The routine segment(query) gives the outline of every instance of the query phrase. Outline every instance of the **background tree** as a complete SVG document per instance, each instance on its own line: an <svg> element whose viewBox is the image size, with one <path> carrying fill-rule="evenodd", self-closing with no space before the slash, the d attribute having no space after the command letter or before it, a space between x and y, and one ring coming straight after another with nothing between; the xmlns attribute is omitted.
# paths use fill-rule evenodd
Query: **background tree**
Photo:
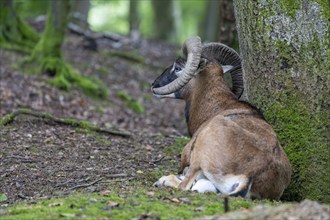
<svg viewBox="0 0 330 220"><path fill-rule="evenodd" d="M70 19L73 23L86 30L87 29L89 29L88 16L91 4L90 5L90 0L72 0L72 12L71 19Z"/></svg>
<svg viewBox="0 0 330 220"><path fill-rule="evenodd" d="M86 93L100 97L104 97L106 94L106 90L96 82L81 75L76 72L71 66L64 62L61 48L67 27L67 21L70 10L70 1L64 0L50 0L49 3L46 26L42 36L34 48L28 62L41 67L36 71L38 72L47 73L54 78L49 81L53 84L63 89L69 89L72 84L76 84L83 89Z"/></svg>
<svg viewBox="0 0 330 220"><path fill-rule="evenodd" d="M38 41L39 37L35 30L25 23L17 13L12 0L1 0L0 3L0 46L9 49L13 49L21 51L28 52L33 48L37 41Z"/></svg>
<svg viewBox="0 0 330 220"><path fill-rule="evenodd" d="M207 0L207 5L204 11L204 16L203 20L199 29L199 35L203 40L208 41L218 41L219 35L218 29L219 25L219 3L220 1L211 0Z"/></svg>
<svg viewBox="0 0 330 220"><path fill-rule="evenodd" d="M135 38L139 38L139 26L140 20L139 22L138 5L138 0L130 0L129 11L129 23L130 33L131 37L135 39Z"/></svg>
<svg viewBox="0 0 330 220"><path fill-rule="evenodd" d="M175 22L173 12L174 14L174 7L173 0L166 0L168 1L160 0L152 0L152 6L155 20L154 21L154 36L156 39L167 40L172 40L176 38Z"/></svg>
<svg viewBox="0 0 330 220"><path fill-rule="evenodd" d="M293 167L293 174L291 184L284 195L284 199L297 200L305 198L314 199L325 202L330 202L330 184L329 131L329 85L330 69L329 62L330 58L329 31L330 6L327 0L317 1L300 0L288 1L277 0L273 1L244 1L234 0L241 55L244 61L244 65L247 93L250 101L260 107L264 112L267 118L274 126L281 143L288 155Z"/></svg>
<svg viewBox="0 0 330 220"><path fill-rule="evenodd" d="M233 0L220 0L218 5L219 9L219 38L218 37L219 42L223 43L233 48L238 49L238 44L236 27L234 11Z"/></svg>

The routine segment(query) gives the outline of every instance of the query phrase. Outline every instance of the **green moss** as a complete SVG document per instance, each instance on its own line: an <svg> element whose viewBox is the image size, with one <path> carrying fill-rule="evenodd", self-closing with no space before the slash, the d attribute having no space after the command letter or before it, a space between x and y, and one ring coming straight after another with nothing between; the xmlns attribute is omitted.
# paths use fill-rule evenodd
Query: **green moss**
<svg viewBox="0 0 330 220"><path fill-rule="evenodd" d="M329 114L322 112L311 114L307 107L303 103L303 97L294 90L288 90L288 93L281 94L278 100L270 105L265 112L266 117L274 127L279 139L287 154L292 165L293 172L291 184L283 195L283 199L288 200L300 200L307 198L324 202L330 202L330 191L329 184L330 180L329 147L327 141L327 123L329 120Z"/></svg>
<svg viewBox="0 0 330 220"><path fill-rule="evenodd" d="M164 148L164 152L169 156L175 156L180 154L184 148L186 144L190 141L190 138L185 137L181 137L179 138L175 138L175 142L174 144Z"/></svg>
<svg viewBox="0 0 330 220"><path fill-rule="evenodd" d="M119 93L118 91L118 96L126 103L127 107L134 111L134 112L139 113L143 113L145 111L143 105L136 100L130 96L124 91L120 91Z"/></svg>
<svg viewBox="0 0 330 220"><path fill-rule="evenodd" d="M279 7L283 10L283 12L291 17L295 17L296 11L297 9L301 9L301 5L303 0L280 0L279 4L278 2Z"/></svg>
<svg viewBox="0 0 330 220"><path fill-rule="evenodd" d="M16 12L12 2L8 1L0 1L0 47L7 49L19 51L27 53L31 51L31 50L36 44L39 38L39 36L36 31L27 24L21 18Z"/></svg>
<svg viewBox="0 0 330 220"><path fill-rule="evenodd" d="M118 57L130 61L143 64L145 63L144 58L136 51L108 51L104 54L107 56L114 57Z"/></svg>
<svg viewBox="0 0 330 220"><path fill-rule="evenodd" d="M159 189L154 191L154 195L147 193L151 190L141 184L136 183L133 190L123 191L119 191L113 190L106 192L102 195L98 194L78 194L65 198L61 198L49 200L42 200L33 205L20 204L4 209L0 214L1 219L75 219L79 218L94 219L108 218L113 219L129 219L138 218L141 216L148 216L149 218L172 219L188 219L208 215L220 214L224 212L224 206L223 202L224 198L214 193L200 194L193 192L187 192L170 189ZM261 203L239 198L229 198L229 204L231 211L237 210L241 208L249 208Z"/></svg>

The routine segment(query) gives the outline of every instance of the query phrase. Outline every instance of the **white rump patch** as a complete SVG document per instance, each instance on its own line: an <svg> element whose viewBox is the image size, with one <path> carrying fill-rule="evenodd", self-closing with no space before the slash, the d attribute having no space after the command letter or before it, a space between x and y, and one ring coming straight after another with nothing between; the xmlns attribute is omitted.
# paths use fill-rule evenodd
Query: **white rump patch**
<svg viewBox="0 0 330 220"><path fill-rule="evenodd" d="M199 180L195 183L191 189L192 191L196 191L200 193L211 192L215 192L216 194L217 190L216 187L207 179L201 179Z"/></svg>
<svg viewBox="0 0 330 220"><path fill-rule="evenodd" d="M223 71L223 73L225 73L231 70L233 67L232 65L222 65Z"/></svg>

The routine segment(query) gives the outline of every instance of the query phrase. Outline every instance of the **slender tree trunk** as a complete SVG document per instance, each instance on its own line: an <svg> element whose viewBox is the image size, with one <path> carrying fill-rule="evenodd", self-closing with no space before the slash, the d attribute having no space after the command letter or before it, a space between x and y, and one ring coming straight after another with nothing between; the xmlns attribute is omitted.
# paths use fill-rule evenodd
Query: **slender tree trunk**
<svg viewBox="0 0 330 220"><path fill-rule="evenodd" d="M207 5L204 17L202 24L200 28L200 35L203 40L214 42L212 41L218 41L219 35L218 29L219 25L219 1L217 0L207 0Z"/></svg>
<svg viewBox="0 0 330 220"><path fill-rule="evenodd" d="M219 28L219 41L233 48L238 49L238 44L236 27L234 11L233 0L220 0L219 3Z"/></svg>
<svg viewBox="0 0 330 220"><path fill-rule="evenodd" d="M35 45L38 41L39 37L35 30L25 23L16 12L12 0L0 0L0 46L9 49L13 49L25 52L29 52Z"/></svg>
<svg viewBox="0 0 330 220"><path fill-rule="evenodd" d="M72 15L70 20L75 24L84 29L89 29L88 16L89 11L90 7L90 0L73 0L72 9Z"/></svg>
<svg viewBox="0 0 330 220"><path fill-rule="evenodd" d="M139 22L140 24L138 13L138 0L130 0L129 13L129 20L130 34L133 39L135 39L139 38Z"/></svg>
<svg viewBox="0 0 330 220"><path fill-rule="evenodd" d="M153 8L155 21L154 22L154 36L156 39L167 40L174 40L176 37L175 23L173 13L174 9L172 0L152 0L152 4Z"/></svg>
<svg viewBox="0 0 330 220"><path fill-rule="evenodd" d="M277 133L281 143L289 157L293 170L292 182L282 198L290 200L298 200L306 198L319 200L330 203L330 192L329 123L329 113L330 53L329 32L330 6L328 0L314 1L303 0L285 1L280 0L268 1L248 1L234 0L240 48L245 72L246 87L249 100L261 108Z"/></svg>
<svg viewBox="0 0 330 220"><path fill-rule="evenodd" d="M46 28L41 38L35 47L27 63L41 67L35 71L45 73L53 77L49 82L58 87L66 90L70 89L74 83L84 90L87 94L99 97L106 97L107 92L100 82L84 77L77 72L68 64L63 60L61 47L62 45L67 27L67 20L70 10L70 1L64 0L50 0L47 16Z"/></svg>

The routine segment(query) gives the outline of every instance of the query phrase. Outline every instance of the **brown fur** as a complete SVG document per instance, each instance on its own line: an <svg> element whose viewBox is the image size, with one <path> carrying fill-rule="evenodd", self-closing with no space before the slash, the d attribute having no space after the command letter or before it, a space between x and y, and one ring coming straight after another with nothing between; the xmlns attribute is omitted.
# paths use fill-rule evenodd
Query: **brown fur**
<svg viewBox="0 0 330 220"><path fill-rule="evenodd" d="M262 199L279 199L290 181L291 171L291 167L287 157L280 145L278 141L275 133L269 124L259 116L256 110L248 104L238 101L224 81L222 68L218 65L214 63L209 63L202 72L201 72L186 85L183 90L183 96L187 104L190 103L189 112L188 130L192 137L191 141L186 145L182 153L181 164L181 171L186 167L190 168L183 181L167 185L184 189L190 189L193 182L200 171L202 171L206 177L220 183L227 176L233 175L242 177L242 181L248 181L248 178L252 178L253 182L251 187L250 194Z"/></svg>

